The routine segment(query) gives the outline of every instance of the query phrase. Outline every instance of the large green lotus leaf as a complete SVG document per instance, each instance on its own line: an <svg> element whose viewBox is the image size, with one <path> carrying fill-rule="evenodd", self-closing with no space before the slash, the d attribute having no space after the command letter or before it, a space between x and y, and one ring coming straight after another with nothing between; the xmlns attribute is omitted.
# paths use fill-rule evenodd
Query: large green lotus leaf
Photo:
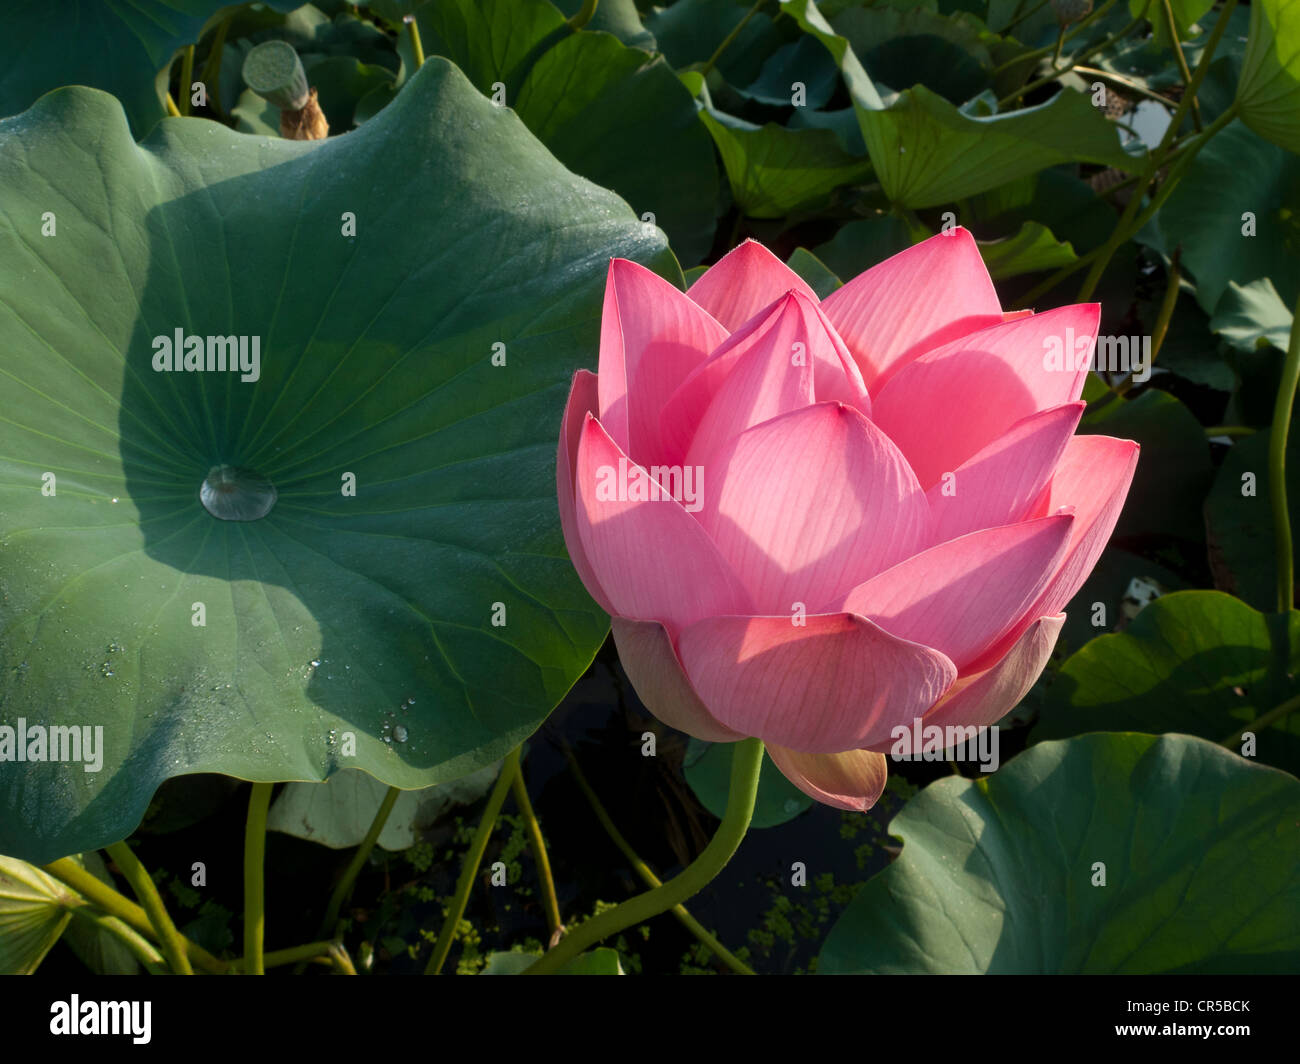
<svg viewBox="0 0 1300 1064"><path fill-rule="evenodd" d="M592 660L608 624L580 586L561 541L554 492L554 445L571 372L595 353L603 278L611 255L675 267L658 231L636 219L620 199L564 170L509 111L491 106L450 63L432 58L389 108L357 131L316 143L247 137L202 119L167 119L137 148L115 100L91 89L63 89L0 127L0 353L7 399L0 423L0 724L103 726L102 771L78 763L0 764L0 851L41 863L126 836L165 777L211 771L253 780L321 780L347 766L407 790L455 779L500 758L535 728ZM195 336L244 336L261 344L259 379L228 372L154 372L154 340L180 329ZM268 477L279 499L261 520L217 520L200 504L200 483L219 465ZM254 479L213 479L217 508L264 505L269 492ZM44 211L57 217L57 236L41 236Z"/></svg>
<svg viewBox="0 0 1300 1064"><path fill-rule="evenodd" d="M1178 731L1218 741L1296 694L1295 674L1300 671L1300 611L1285 616L1264 614L1223 592L1196 590L1162 596L1144 608L1124 632L1098 636L1071 657L1048 689L1045 705L1030 740L1056 739L1091 731L1141 730L1153 733ZM1300 715L1292 714L1257 735L1257 758L1294 773L1300 770Z"/></svg>
<svg viewBox="0 0 1300 1064"><path fill-rule="evenodd" d="M448 0L419 7L417 17L427 54L440 54L457 64L484 95L494 95L494 86L504 86L504 101L559 160L575 172L620 194L641 217L649 212L668 235L681 262L695 264L706 254L713 240L718 176L712 146L698 120L692 97L664 61L627 46L607 32L570 32L561 12L546 0Z"/></svg>
<svg viewBox="0 0 1300 1064"><path fill-rule="evenodd" d="M682 263L696 263L706 254L713 241L718 180L712 145L700 124L691 95L661 57L652 59L639 49L628 47L609 34L583 32L561 41L538 58L524 82L514 106L522 121L563 164L592 181L615 191L643 218L647 211L667 234Z"/></svg>
<svg viewBox="0 0 1300 1064"><path fill-rule="evenodd" d="M1131 171L1142 162L1122 149L1116 128L1080 93L1064 89L1046 103L1010 113L977 117L922 85L907 89L885 103L846 38L835 33L812 0L791 0L781 8L826 46L838 63L857 110L859 122L879 182L890 199L903 207L918 208L936 206L984 191L1047 167L1067 162L1091 162Z"/></svg>
<svg viewBox="0 0 1300 1064"><path fill-rule="evenodd" d="M1201 150L1157 215L1158 231L1144 230L1137 238L1171 253L1175 245L1181 246L1181 265L1195 277L1197 299L1205 313L1212 315L1229 282L1245 285L1260 278L1270 278L1283 302L1290 307L1300 293L1300 219L1295 211L1300 203L1300 159L1262 139L1236 120L1220 132Z"/></svg>
<svg viewBox="0 0 1300 1064"><path fill-rule="evenodd" d="M219 0L15 0L4 7L4 35L0 43L0 117L24 111L43 93L60 86L78 84L104 89L120 98L135 135L142 135L165 114L165 88L158 84L157 74L167 68L179 48L197 41L206 26L242 5ZM286 12L300 6L298 0L265 0L270 8Z"/></svg>
<svg viewBox="0 0 1300 1064"><path fill-rule="evenodd" d="M833 190L847 184L864 182L872 171L869 160L848 155L833 132L824 128L791 130L771 122L761 127L706 109L699 115L718 147L736 204L745 215L755 218L778 218L824 203Z"/></svg>
<svg viewBox="0 0 1300 1064"><path fill-rule="evenodd" d="M983 780L947 778L931 784L896 816L889 831L904 841L901 857L863 886L822 946L819 973L1085 973L1102 974L1294 972L1300 961L1300 782L1277 769L1256 765L1204 740L1186 736L1101 733L1032 747ZM1098 885L1097 863L1104 865L1105 885Z"/></svg>
<svg viewBox="0 0 1300 1064"><path fill-rule="evenodd" d="M919 5L905 7L851 5L829 18L832 28L846 39L873 79L896 90L922 84L958 105L990 86L990 74L995 64L988 48L1000 40L988 32L976 17L966 12L942 15Z"/></svg>
<svg viewBox="0 0 1300 1064"><path fill-rule="evenodd" d="M60 938L72 917L72 908L82 903L79 896L53 877L23 861L0 855L0 975L32 974L48 952Z"/></svg>
<svg viewBox="0 0 1300 1064"><path fill-rule="evenodd" d="M1277 609L1277 569L1268 455L1271 433L1265 430L1234 442L1218 471L1204 505L1211 564L1217 586L1259 609ZM1288 432L1285 475L1288 507L1292 529L1300 528L1300 419L1294 419ZM1300 555L1297 545L1293 536L1293 553Z"/></svg>
<svg viewBox="0 0 1300 1064"><path fill-rule="evenodd" d="M1065 88L1046 103L1006 114L974 118L923 86L905 90L888 109L858 110L863 135L881 183L891 200L916 209L947 203L1064 162L1090 162L1132 171L1136 160L1121 148L1116 128L1103 117L1085 95Z"/></svg>
<svg viewBox="0 0 1300 1064"><path fill-rule="evenodd" d="M1253 0L1250 6L1250 30L1237 95L1242 120L1261 136L1293 153L1300 154L1300 0Z"/></svg>

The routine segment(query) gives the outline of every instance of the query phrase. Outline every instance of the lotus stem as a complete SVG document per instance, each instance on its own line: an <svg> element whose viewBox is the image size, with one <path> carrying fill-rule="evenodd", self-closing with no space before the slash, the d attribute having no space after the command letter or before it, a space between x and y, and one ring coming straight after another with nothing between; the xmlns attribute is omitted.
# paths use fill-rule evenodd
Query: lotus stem
<svg viewBox="0 0 1300 1064"><path fill-rule="evenodd" d="M231 23L231 16L227 16L218 26L200 77L206 88L209 108L215 113L224 117L220 96L220 71L225 42Z"/></svg>
<svg viewBox="0 0 1300 1064"><path fill-rule="evenodd" d="M144 867L125 842L121 841L109 845L106 849L125 876L143 907L158 938L169 965L175 974L192 975L193 971L187 953L185 944L170 917L155 884Z"/></svg>
<svg viewBox="0 0 1300 1064"><path fill-rule="evenodd" d="M694 895L717 876L738 848L745 835L752 817L764 750L762 740L748 737L735 745L727 807L718 831L697 859L672 880L600 914L580 925L521 974L551 974L589 948L606 938L666 911Z"/></svg>
<svg viewBox="0 0 1300 1064"><path fill-rule="evenodd" d="M88 901L147 937L157 937L157 932L144 909L89 872L70 858L62 858L44 866L43 870L74 890ZM188 957L206 971L217 974L228 970L228 965L191 941L182 937Z"/></svg>
<svg viewBox="0 0 1300 1064"><path fill-rule="evenodd" d="M1172 8L1170 0L1161 0L1164 18L1167 30L1178 67L1185 86L1190 86L1192 79L1192 74L1182 49L1177 25ZM1195 126L1198 132L1202 129L1199 103L1193 95L1191 105L1191 110Z"/></svg>
<svg viewBox="0 0 1300 1064"><path fill-rule="evenodd" d="M189 44L183 49L179 89L179 108L182 116L188 116L190 112L190 102L192 89L194 56L194 44Z"/></svg>
<svg viewBox="0 0 1300 1064"><path fill-rule="evenodd" d="M1227 0L1204 48L1201 58L1165 133L1156 149L1152 153L1143 179L1138 185L1110 237L1094 260L1077 297L1079 303L1090 298L1115 252L1141 223L1134 224L1134 219L1141 207L1141 202L1163 163L1207 72L1218 44L1227 28L1229 18L1238 0ZM1157 207L1174 187L1175 178L1209 139L1236 116L1236 104L1224 112L1191 143L1189 151L1180 157L1178 165L1166 178L1152 207Z"/></svg>
<svg viewBox="0 0 1300 1064"><path fill-rule="evenodd" d="M512 792L527 829L542 890L542 898L552 939L556 938L563 930L556 891L544 838L529 797L522 769L522 762L517 762L512 784Z"/></svg>
<svg viewBox="0 0 1300 1064"><path fill-rule="evenodd" d="M1236 729L1218 744L1227 747L1235 746L1246 731L1257 732L1281 720L1293 712L1300 708L1300 693L1287 700L1248 723Z"/></svg>
<svg viewBox="0 0 1300 1064"><path fill-rule="evenodd" d="M272 787L271 783L253 783L250 795L245 835L244 858L244 957L241 968L247 974L264 975L263 943L264 939L264 868L266 819Z"/></svg>
<svg viewBox="0 0 1300 1064"><path fill-rule="evenodd" d="M490 795L478 828L464 859L456 890L425 971L425 975L437 975L450 950L456 929L467 905L469 894L494 826L518 765L521 750L517 746L504 760L500 773Z"/></svg>
<svg viewBox="0 0 1300 1064"><path fill-rule="evenodd" d="M723 40L701 69L700 74L706 78L728 48L738 37L748 23L759 11L765 0L757 0L749 10Z"/></svg>
<svg viewBox="0 0 1300 1064"><path fill-rule="evenodd" d="M349 895L356 879L373 849L391 813L393 807L401 792L397 787L390 787L384 797L367 833L331 895L321 929L322 934L331 932L337 922L342 906Z"/></svg>
<svg viewBox="0 0 1300 1064"><path fill-rule="evenodd" d="M1285 614L1294 607L1294 561L1287 493L1285 462L1289 429L1297 386L1300 381L1300 301L1298 301L1274 409L1269 445L1270 498L1273 516L1277 569L1277 610Z"/></svg>
<svg viewBox="0 0 1300 1064"><path fill-rule="evenodd" d="M652 889L662 887L662 882L632 848L619 831L585 776L572 752L566 748L565 755L576 783L609 837L623 854L637 875ZM755 971L733 954L688 911L680 902L669 910L689 931L732 971L742 975L755 975Z"/></svg>
<svg viewBox="0 0 1300 1064"><path fill-rule="evenodd" d="M416 69L419 70L425 62L425 54L423 49L421 37L416 16L412 14L405 14L403 18L412 47Z"/></svg>
<svg viewBox="0 0 1300 1064"><path fill-rule="evenodd" d="M1153 365L1164 342L1180 290L1181 276L1179 267L1180 257L1180 250L1176 248L1171 258L1165 290L1153 329L1151 347L1151 363ZM1134 384L1135 377L1131 374L1112 390L1119 396L1126 394ZM1144 368L1149 372L1151 365Z"/></svg>
<svg viewBox="0 0 1300 1064"><path fill-rule="evenodd" d="M581 8L569 21L570 28L575 32L584 28L595 14L598 6L598 0L584 0Z"/></svg>

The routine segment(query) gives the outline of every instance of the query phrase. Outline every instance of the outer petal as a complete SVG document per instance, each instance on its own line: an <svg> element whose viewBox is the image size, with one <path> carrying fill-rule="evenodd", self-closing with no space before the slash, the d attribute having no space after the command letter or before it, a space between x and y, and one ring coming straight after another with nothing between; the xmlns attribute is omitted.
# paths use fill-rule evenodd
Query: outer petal
<svg viewBox="0 0 1300 1064"><path fill-rule="evenodd" d="M723 616L706 618L683 630L678 642L679 655L696 691L718 721L734 730L804 752L831 753L860 749L888 735L895 722L923 715L953 682L957 668L940 652L893 636L868 619L844 613L808 616L803 625L792 624L790 617L753 617Z"/></svg>
<svg viewBox="0 0 1300 1064"><path fill-rule="evenodd" d="M1026 416L1080 398L1099 319L1097 303L1064 307L1000 324L925 354L903 367L873 399L873 419L893 438L912 465L926 489ZM1061 347L1073 352L1066 362Z"/></svg>
<svg viewBox="0 0 1300 1064"><path fill-rule="evenodd" d="M902 251L854 278L826 298L823 309L856 358L872 395L896 369L925 351L1001 321L1002 312L994 287L971 234L963 228L956 228Z"/></svg>
<svg viewBox="0 0 1300 1064"><path fill-rule="evenodd" d="M1052 617L1042 617L1030 625L1005 655L985 671L959 678L922 721L925 726L992 726L1020 702L1033 686L1051 655L1065 620L1065 614ZM874 748L882 753L889 752L893 740L887 740Z"/></svg>
<svg viewBox="0 0 1300 1064"><path fill-rule="evenodd" d="M703 616L749 612L749 601L739 581L696 520L671 496L643 502L617 498L632 492L618 490L621 483L632 485L634 478L648 478L648 472L628 460L594 417L588 415L580 439L575 484L577 527L591 567L617 615L664 622L673 632Z"/></svg>
<svg viewBox="0 0 1300 1064"><path fill-rule="evenodd" d="M666 629L659 622L634 620L615 616L612 620L612 630L622 665L638 695L646 706L659 720L680 731L703 740L729 742L746 737L720 724L702 703L685 673Z"/></svg>
<svg viewBox="0 0 1300 1064"><path fill-rule="evenodd" d="M801 293L814 303L818 302L817 296L806 282L761 244L752 240L747 240L728 253L702 275L687 291L687 295L729 331L734 331L786 292L793 290Z"/></svg>
<svg viewBox="0 0 1300 1064"><path fill-rule="evenodd" d="M792 783L817 801L838 808L853 811L865 811L874 805L884 790L888 774L886 758L879 753L857 750L834 754L804 754L773 743L766 749L778 768Z"/></svg>
<svg viewBox="0 0 1300 1064"><path fill-rule="evenodd" d="M556 464L557 498L564 540L574 566L589 593L606 612L613 613L608 597L602 589L588 560L578 531L574 492L574 473L580 436L587 415L595 410L597 405L597 376L584 368L574 373L563 419Z"/></svg>
<svg viewBox="0 0 1300 1064"><path fill-rule="evenodd" d="M1028 516L1052 477L1086 405L1078 401L1028 416L958 467L950 481L946 477L932 486L927 493L933 519L932 542L940 543L972 531L1018 522Z"/></svg>
<svg viewBox="0 0 1300 1064"><path fill-rule="evenodd" d="M610 260L601 326L598 390L601 422L618 445L642 464L653 464L660 459L659 417L662 405L686 376L728 337L727 330L667 281L638 264L622 259Z"/></svg>
<svg viewBox="0 0 1300 1064"><path fill-rule="evenodd" d="M703 507L697 516L750 594L758 612L789 615L797 602L813 613L837 608L844 592L918 550L927 536L929 507L910 469L890 440L855 409L834 403L809 406L751 428L731 441L708 466Z"/></svg>
<svg viewBox="0 0 1300 1064"><path fill-rule="evenodd" d="M1034 608L1037 614L1056 614L1069 602L1090 574L1113 530L1128 493L1135 470L1140 449L1137 442L1096 435L1085 435L1072 438L1053 478L1045 507L1048 513L1066 505L1074 508L1075 520L1067 550L1051 582Z"/></svg>
<svg viewBox="0 0 1300 1064"><path fill-rule="evenodd" d="M1000 641L1016 637L1039 613L1027 616L1053 576L1066 550L1074 518L1070 515L1057 515L1017 524L978 531L931 548L904 561L853 589L844 600L844 610L870 618L895 635L942 651L963 672Z"/></svg>
<svg viewBox="0 0 1300 1064"><path fill-rule="evenodd" d="M665 417L672 417L674 403L697 379L702 387L715 363L725 361L732 367L719 384L695 430L685 461L689 464L708 464L722 446L746 429L819 400L841 401L870 416L869 400L856 367L842 343L821 316L816 305L795 291L779 299L762 318L762 326L746 335L743 341L700 369L678 390L665 408Z"/></svg>

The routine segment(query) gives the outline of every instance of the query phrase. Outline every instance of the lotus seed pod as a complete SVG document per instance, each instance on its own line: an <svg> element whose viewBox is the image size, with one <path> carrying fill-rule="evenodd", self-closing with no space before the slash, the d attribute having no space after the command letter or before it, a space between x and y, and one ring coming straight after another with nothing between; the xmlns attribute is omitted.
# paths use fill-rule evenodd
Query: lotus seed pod
<svg viewBox="0 0 1300 1064"><path fill-rule="evenodd" d="M1065 26L1077 21L1090 14L1093 8L1093 0L1051 0L1052 7L1055 11L1060 25Z"/></svg>
<svg viewBox="0 0 1300 1064"><path fill-rule="evenodd" d="M265 98L282 111L299 111L307 104L309 97L308 85L304 70L295 50L286 42L274 40L256 45L246 57L242 70L243 79L250 89Z"/></svg>

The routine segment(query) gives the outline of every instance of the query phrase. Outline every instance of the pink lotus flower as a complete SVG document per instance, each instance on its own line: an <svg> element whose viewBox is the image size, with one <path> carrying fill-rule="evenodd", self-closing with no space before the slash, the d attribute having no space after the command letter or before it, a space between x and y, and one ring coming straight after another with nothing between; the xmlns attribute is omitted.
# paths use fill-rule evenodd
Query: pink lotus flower
<svg viewBox="0 0 1300 1064"><path fill-rule="evenodd" d="M960 228L918 244L856 277L824 300L760 244L747 241L707 271L684 293L632 261L611 260L604 303L598 375L579 370L572 382L557 455L558 499L568 551L591 596L610 614L621 661L646 706L665 723L706 741L761 737L779 770L810 796L841 809L868 809L881 794L895 726L993 725L1027 693L1051 655L1068 603L1097 561L1120 512L1137 463L1137 443L1074 432L1084 407L1080 398L1099 319L1097 304L1004 314L972 237Z"/></svg>

